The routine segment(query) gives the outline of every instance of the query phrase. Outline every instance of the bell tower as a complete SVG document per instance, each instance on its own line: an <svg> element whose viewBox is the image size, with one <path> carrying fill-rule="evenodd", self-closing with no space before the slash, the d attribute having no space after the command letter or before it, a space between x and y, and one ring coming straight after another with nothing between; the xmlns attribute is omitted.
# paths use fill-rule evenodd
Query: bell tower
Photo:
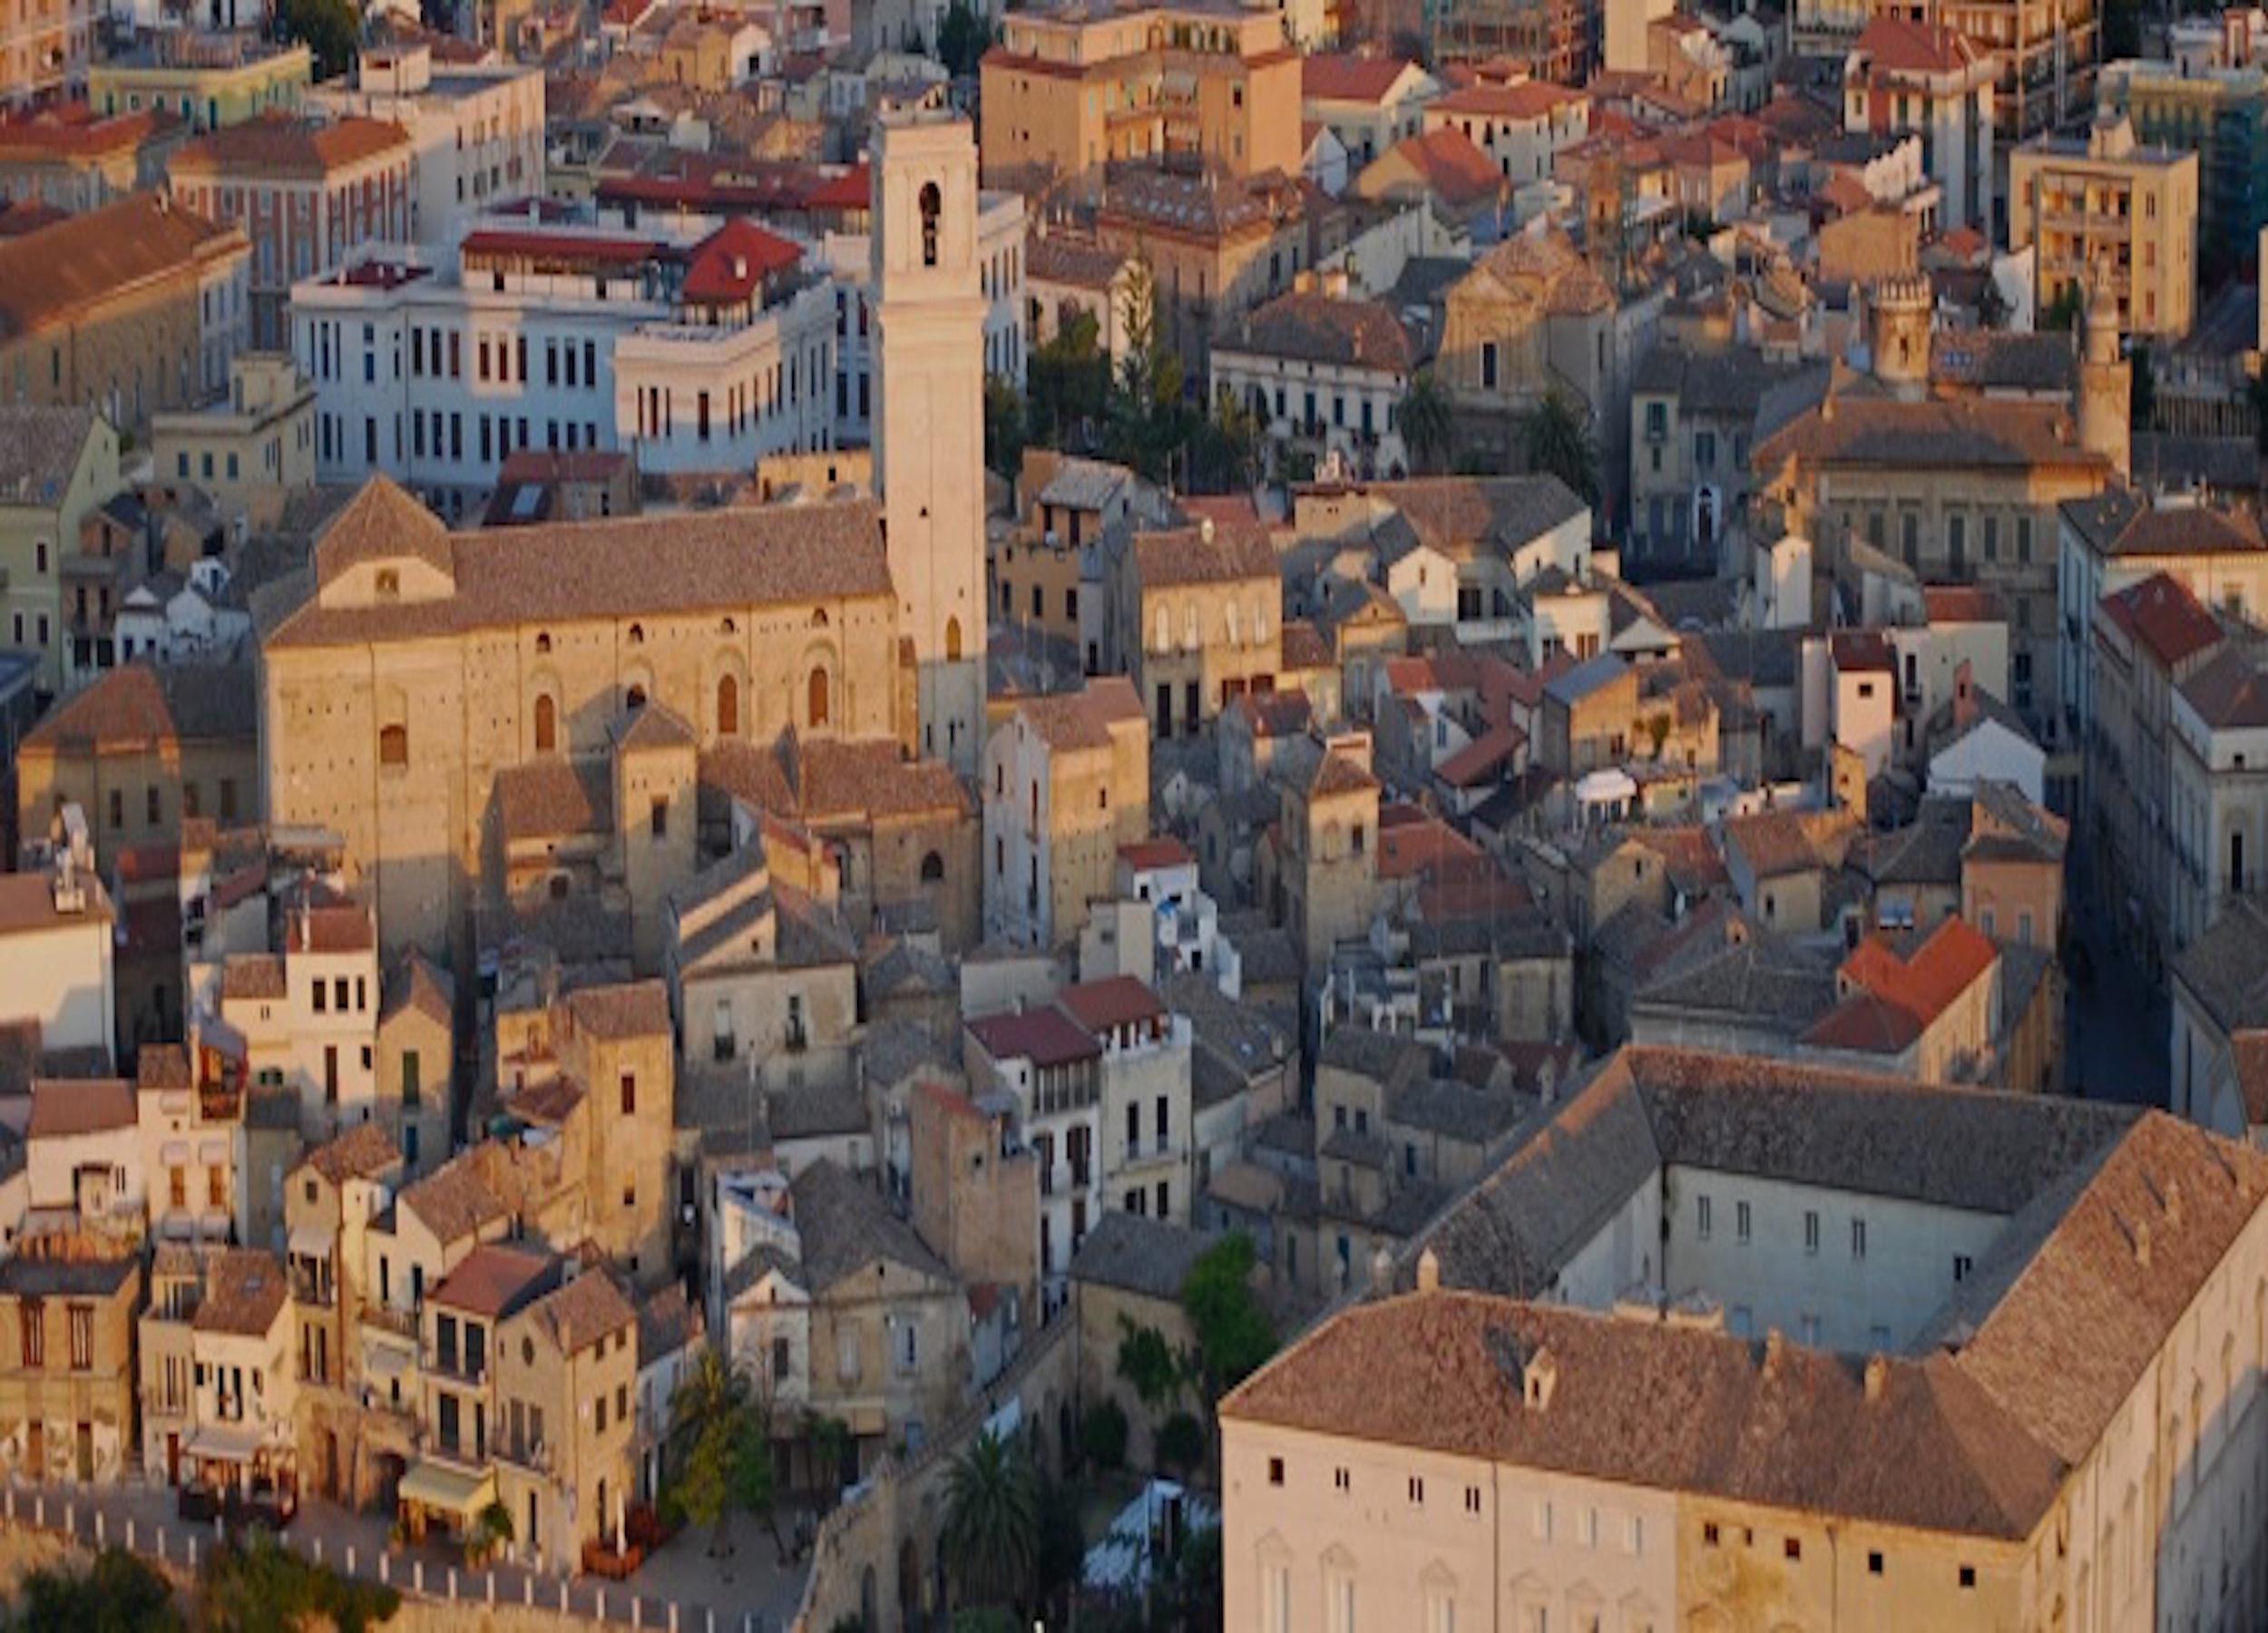
<svg viewBox="0 0 2268 1633"><path fill-rule="evenodd" d="M2130 474L2132 368L2122 349L2116 296L2110 284L2108 262L2098 261L2089 269L2081 318L2079 425L2081 446L2104 455L2122 479Z"/></svg>
<svg viewBox="0 0 2268 1633"><path fill-rule="evenodd" d="M872 283L877 304L874 460L885 517L887 556L899 604L899 633L912 641L916 664L920 750L969 777L976 774L983 715L986 634L982 328L986 308L978 279L978 155L970 122L948 109L923 106L884 111L875 123L872 166Z"/></svg>

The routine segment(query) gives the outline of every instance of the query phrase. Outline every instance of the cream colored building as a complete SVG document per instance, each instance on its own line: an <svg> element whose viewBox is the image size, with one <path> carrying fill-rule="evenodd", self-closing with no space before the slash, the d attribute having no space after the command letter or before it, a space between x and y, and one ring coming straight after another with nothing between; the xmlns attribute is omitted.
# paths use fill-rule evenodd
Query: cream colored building
<svg viewBox="0 0 2268 1633"><path fill-rule="evenodd" d="M106 114L161 108L177 112L197 132L210 132L273 112L296 113L312 80L312 54L306 44L271 44L248 33L218 34L186 30L159 32L142 49L112 56L90 69L88 101Z"/></svg>
<svg viewBox="0 0 2268 1633"><path fill-rule="evenodd" d="M226 397L204 408L157 414L151 424L154 470L177 481L192 482L216 503L226 521L279 515L285 501L313 487L316 480L315 390L286 353L240 355L230 361Z"/></svg>
<svg viewBox="0 0 2268 1633"><path fill-rule="evenodd" d="M1349 1306L1255 1375L1223 1403L1226 1617L1237 1628L1739 1627L2123 1628L2255 1624L2268 1607L2268 1559L2244 1512L2268 1465L2262 1394L2268 1159L2164 1116L1665 1051L1626 1049L1479 1189L1452 1207L1386 1281L1411 1290ZM1852 1139L1863 1161L1837 1164L1810 1139L1767 1158L1747 1135L1790 1117L1798 1093L1805 1130ZM1938 1159L1950 1148L1992 1157L1955 1179ZM2073 1310L2121 1310L2116 1336Z"/></svg>
<svg viewBox="0 0 2268 1633"><path fill-rule="evenodd" d="M1124 677L1091 679L1080 692L1018 699L987 744L984 790L986 930L989 934L1048 948L1069 944L1087 924L1090 903L1110 896L1119 846L1148 836L1149 829L1149 732L1139 699Z"/></svg>
<svg viewBox="0 0 2268 1633"><path fill-rule="evenodd" d="M1182 156L1239 177L1268 171L1299 173L1302 71L1281 11L1153 1L1137 7L1100 13L1076 6L1010 12L1003 17L1001 42L987 54L982 65L983 167L988 180L1000 186L1025 173L1061 178L1091 191L1110 161Z"/></svg>
<svg viewBox="0 0 2268 1633"><path fill-rule="evenodd" d="M58 101L85 85L93 44L94 8L90 0L21 0L10 15L0 15L0 109Z"/></svg>
<svg viewBox="0 0 2268 1633"><path fill-rule="evenodd" d="M6 577L0 601L8 645L34 653L40 661L38 689L51 694L62 687L64 625L62 572L64 557L76 553L83 523L122 488L118 431L101 414L87 406L39 407L0 404L0 566Z"/></svg>
<svg viewBox="0 0 2268 1633"><path fill-rule="evenodd" d="M501 1321L495 1329L494 1413L489 1443L496 1466L498 1496L514 1520L514 1545L527 1557L580 1564L582 1545L593 1540L619 1540L635 1492L632 1443L636 1433L637 1311L605 1267L587 1268Z"/></svg>
<svg viewBox="0 0 2268 1633"><path fill-rule="evenodd" d="M134 1317L143 1286L141 1260L115 1245L61 1236L23 1240L0 1265L0 1459L12 1477L40 1481L69 1480L112 1483L122 1478L132 1452L135 1417Z"/></svg>
<svg viewBox="0 0 2268 1633"><path fill-rule="evenodd" d="M299 1098L301 1128L308 1139L321 1140L376 1113L376 1035L382 997L375 923L369 908L357 904L311 904L302 901L284 909L286 944L279 953L239 954L227 958L193 996L198 1009L215 1017L243 1041L247 1067L256 1082L291 1089Z"/></svg>
<svg viewBox="0 0 2268 1633"><path fill-rule="evenodd" d="M2195 317L2200 171L2197 152L2140 144L2126 117L2098 117L2084 140L2041 134L2009 154L2009 249L2017 253L2035 245L2035 308L2044 312L2063 298L2083 297L2100 267L2112 279L2121 331L2166 343L2186 338Z"/></svg>
<svg viewBox="0 0 2268 1633"><path fill-rule="evenodd" d="M1273 691L1281 668L1283 588L1275 553L1266 535L1248 529L1218 529L1208 517L1191 527L1139 533L1118 557L1113 572L1111 625L1104 665L1131 675L1157 740L1199 733L1236 696Z"/></svg>

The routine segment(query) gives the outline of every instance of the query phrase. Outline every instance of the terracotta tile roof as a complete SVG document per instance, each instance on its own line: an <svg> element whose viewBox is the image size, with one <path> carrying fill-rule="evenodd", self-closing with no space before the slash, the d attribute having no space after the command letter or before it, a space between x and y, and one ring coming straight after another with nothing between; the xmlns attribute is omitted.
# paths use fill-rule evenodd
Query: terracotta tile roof
<svg viewBox="0 0 2268 1633"><path fill-rule="evenodd" d="M1059 230L1035 231L1028 238L1024 268L1026 280L1046 282L1099 290L1108 288L1133 258L1125 253Z"/></svg>
<svg viewBox="0 0 2268 1633"><path fill-rule="evenodd" d="M1100 1036L1139 1022L1158 1021L1168 1013L1162 1002L1147 983L1131 975L1119 975L1098 981L1070 985L1062 991L1056 1001L1061 1009L1092 1035Z"/></svg>
<svg viewBox="0 0 2268 1633"><path fill-rule="evenodd" d="M397 1203L421 1219L441 1243L450 1243L473 1235L483 1227L505 1216L506 1208L472 1165L460 1158L403 1189Z"/></svg>
<svg viewBox="0 0 2268 1633"><path fill-rule="evenodd" d="M1377 790L1380 786L1377 778L1348 755L1327 751L1319 759L1306 787L1307 797L1311 800Z"/></svg>
<svg viewBox="0 0 2268 1633"><path fill-rule="evenodd" d="M894 740L884 739L858 741L818 738L795 741L790 773L794 777L798 813L814 820L971 811L974 807L964 787L945 763L934 760L908 761Z"/></svg>
<svg viewBox="0 0 2268 1633"><path fill-rule="evenodd" d="M1877 14L1862 33L1854 52L1870 58L1875 67L1901 73L1938 75L1962 73L1980 60L1980 54L1965 36L1953 28L1932 23L1917 22L1888 14Z"/></svg>
<svg viewBox="0 0 2268 1633"><path fill-rule="evenodd" d="M288 1299L288 1285L284 1267L272 1254L250 1248L226 1248L207 1259L204 1269L204 1290L192 1324L196 1332L256 1337L269 1335Z"/></svg>
<svg viewBox="0 0 2268 1633"><path fill-rule="evenodd" d="M139 1090L166 1090L188 1089L193 1082L188 1049L183 1043L144 1044L138 1051L136 1061L136 1084Z"/></svg>
<svg viewBox="0 0 2268 1633"><path fill-rule="evenodd" d="M1379 105L1415 64L1403 58L1346 53L1317 53L1303 57L1301 94L1305 101L1344 101Z"/></svg>
<svg viewBox="0 0 2268 1633"><path fill-rule="evenodd" d="M1245 722L1255 739L1266 740L1296 737L1307 731L1313 719L1313 707L1305 692L1300 689L1263 693L1243 693L1231 700L1223 716L1234 716Z"/></svg>
<svg viewBox="0 0 2268 1633"><path fill-rule="evenodd" d="M380 158L410 158L410 135L399 124L353 116L322 122L272 110L259 117L212 131L191 141L174 154L168 168L170 175L214 175L249 179L316 179Z"/></svg>
<svg viewBox="0 0 2268 1633"><path fill-rule="evenodd" d="M335 1187L350 1178L373 1178L398 1166L402 1159L393 1139L379 1123L362 1122L309 1152L305 1161Z"/></svg>
<svg viewBox="0 0 2268 1633"><path fill-rule="evenodd" d="M242 661L217 662L193 660L163 664L133 662L112 669L54 708L24 738L23 748L36 753L118 751L131 748L190 743L252 743L257 730L258 699L252 665ZM0 416L0 442L7 435L5 418Z"/></svg>
<svg viewBox="0 0 2268 1633"><path fill-rule="evenodd" d="M436 522L411 522L415 552L404 550L396 523L384 518L355 531L353 559L414 553L448 564L455 592L445 598L351 607L324 604L318 592L270 621L265 646L309 646L431 637L476 628L528 628L559 621L855 599L881 599L892 593L876 505L865 500L776 507L751 507L552 523L435 537ZM327 585L339 572L338 523L316 546L320 581Z"/></svg>
<svg viewBox="0 0 2268 1633"><path fill-rule="evenodd" d="M1818 868L1824 864L1799 816L1788 812L1764 812L1730 820L1725 829L1727 853L1736 848L1747 863L1753 877L1761 880Z"/></svg>
<svg viewBox="0 0 2268 1633"><path fill-rule="evenodd" d="M406 1011L414 1010L444 1027L454 1025L454 978L450 973L433 964L423 953L412 950L386 978L380 1012L381 1022Z"/></svg>
<svg viewBox="0 0 2268 1633"><path fill-rule="evenodd" d="M1145 716L1130 680L1121 676L1090 678L1079 692L1025 697L1017 700L1015 709L1030 729L1054 752L1110 749L1114 739L1112 727L1142 726Z"/></svg>
<svg viewBox="0 0 2268 1633"><path fill-rule="evenodd" d="M169 110L158 109L99 115L87 104L71 104L0 118L0 162L29 162L55 158L84 158L127 153L152 140L168 137L181 129L181 118Z"/></svg>
<svg viewBox="0 0 2268 1633"><path fill-rule="evenodd" d="M2152 655L2161 668L2171 670L2219 643L2224 636L2218 621L2181 581L2165 572L2156 573L2103 598L2101 614Z"/></svg>
<svg viewBox="0 0 2268 1633"><path fill-rule="evenodd" d="M1167 836L1121 844L1118 850L1118 859L1136 871L1194 865L1197 858L1185 843L1177 838Z"/></svg>
<svg viewBox="0 0 2268 1633"><path fill-rule="evenodd" d="M0 406L0 507L30 506L51 510L60 504L95 425L97 416L91 406L41 406L12 403ZM11 332L6 322L7 286L0 283L0 337Z"/></svg>
<svg viewBox="0 0 2268 1633"><path fill-rule="evenodd" d="M684 299L699 305L745 301L758 294L767 280L792 270L802 259L801 248L744 218L728 221L692 250L681 291Z"/></svg>
<svg viewBox="0 0 2268 1633"><path fill-rule="evenodd" d="M26 1137L31 1139L66 1138L132 1129L137 1121L136 1086L121 1078L75 1079L42 1078L33 1081Z"/></svg>
<svg viewBox="0 0 2268 1633"><path fill-rule="evenodd" d="M951 1282L951 1273L906 1223L896 1217L876 1188L829 1159L821 1159L795 1177L789 1191L811 1292L820 1295L850 1276L868 1272L877 1260L886 1260L938 1281Z"/></svg>
<svg viewBox="0 0 2268 1633"><path fill-rule="evenodd" d="M1845 999L1811 1029L1804 1041L1821 1047L1898 1052L1921 1037L1951 1004L1992 970L1999 956L1993 944L1957 916L1945 919L1910 953L1901 953L1882 934L1871 935L1846 957L1838 973Z"/></svg>
<svg viewBox="0 0 2268 1633"><path fill-rule="evenodd" d="M245 954L228 957L223 965L222 992L223 999L273 1000L286 997L288 987L283 959L273 954Z"/></svg>
<svg viewBox="0 0 2268 1633"><path fill-rule="evenodd" d="M1380 880L1408 878L1432 872L1466 870L1487 871L1491 866L1480 847L1441 819L1415 807L1406 804L1383 807L1380 813L1375 874Z"/></svg>
<svg viewBox="0 0 2268 1633"><path fill-rule="evenodd" d="M1283 623L1280 630L1281 665L1285 673L1291 674L1338 667L1336 657L1329 641L1311 620L1292 620Z"/></svg>
<svg viewBox="0 0 2268 1633"><path fill-rule="evenodd" d="M2210 730L2240 729L2268 726L2268 657L2239 643L2224 646L2179 686L2180 696Z"/></svg>
<svg viewBox="0 0 2268 1633"><path fill-rule="evenodd" d="M556 1262L546 1255L494 1244L477 1246L426 1295L428 1303L496 1319L523 1309L556 1275Z"/></svg>
<svg viewBox="0 0 2268 1633"><path fill-rule="evenodd" d="M576 1028L594 1037L609 1040L670 1035L672 1030L666 983L657 979L640 982L579 988L568 997L567 1008Z"/></svg>
<svg viewBox="0 0 2268 1633"><path fill-rule="evenodd" d="M617 1334L639 1322L640 1314L610 1274L601 1269L586 1269L563 1286L542 1297L528 1313L528 1317L543 1326L563 1354L573 1355L606 1335Z"/></svg>
<svg viewBox="0 0 2268 1633"><path fill-rule="evenodd" d="M1375 167L1399 163L1407 167L1438 200L1452 210L1463 210L1501 196L1508 185L1493 161L1458 128L1445 127L1403 139L1374 163Z"/></svg>
<svg viewBox="0 0 2268 1633"><path fill-rule="evenodd" d="M1245 316L1229 332L1216 338L1216 349L1281 359L1405 373L1415 365L1417 348L1393 310L1383 302L1296 290L1279 297Z"/></svg>
<svg viewBox="0 0 2268 1633"><path fill-rule="evenodd" d="M1787 1343L1762 1344L1671 1325L1443 1290L1354 1306L1332 1318L1228 1396L1223 1420L1275 1424L1671 1491L1921 1530L2021 1541L2059 1494L2064 1466L1949 1357L1886 1360L1870 1390L1863 1362ZM1531 1382L1549 1393L1531 1404Z"/></svg>
<svg viewBox="0 0 2268 1633"><path fill-rule="evenodd" d="M1541 80L1525 80L1505 84L1477 83L1454 90L1429 105L1429 112L1501 119L1538 120L1570 104L1581 104L1588 100L1583 93Z"/></svg>
<svg viewBox="0 0 2268 1633"><path fill-rule="evenodd" d="M2268 550L2268 540L2252 513L2179 500L2158 502L2122 486L2114 486L2093 497L2066 501L2060 509L2063 518L2096 552L2108 556L2135 556L2246 553Z"/></svg>
<svg viewBox="0 0 2268 1633"><path fill-rule="evenodd" d="M2253 895L2241 895L2229 897L2216 918L2172 957L2171 969L2175 977L2224 1034L2268 1028L2268 905Z"/></svg>
<svg viewBox="0 0 2268 1633"><path fill-rule="evenodd" d="M329 518L315 540L314 552L319 580L328 582L355 565L405 557L419 560L446 574L455 571L452 547L445 524L430 509L387 476L378 475L368 481Z"/></svg>
<svg viewBox="0 0 2268 1633"><path fill-rule="evenodd" d="M1524 231L1511 235L1479 258L1472 276L1485 276L1507 289L1539 302L1551 315L1585 315L1611 309L1616 302L1612 290L1565 233L1555 230L1542 232Z"/></svg>
<svg viewBox="0 0 2268 1633"><path fill-rule="evenodd" d="M1908 469L1957 470L2053 467L2108 469L2101 456L2081 447L2068 410L2055 404L1965 397L1913 402L1832 396L1825 406L1810 409L1760 444L1754 457L1757 470L1769 471L1786 460Z"/></svg>
<svg viewBox="0 0 2268 1633"><path fill-rule="evenodd" d="M1187 1227L1120 1211L1106 1211L1087 1234L1072 1258L1070 1273L1072 1282L1133 1293L1158 1302L1178 1305L1182 1286L1194 1265L1210 1244L1207 1237Z"/></svg>
<svg viewBox="0 0 2268 1633"><path fill-rule="evenodd" d="M357 905L328 905L288 909L286 914L286 953L313 953L320 954L367 951L375 945L375 925L368 909Z"/></svg>
<svg viewBox="0 0 2268 1633"><path fill-rule="evenodd" d="M1926 619L1931 625L1965 623L2001 623L2005 618L1997 592L1988 585L1924 585L1923 595Z"/></svg>
<svg viewBox="0 0 2268 1633"><path fill-rule="evenodd" d="M0 337L14 337L41 328L167 272L188 269L230 250L249 254L245 238L234 229L219 227L154 192L143 192L0 241Z"/></svg>
<svg viewBox="0 0 2268 1633"><path fill-rule="evenodd" d="M1216 528L1208 541L1200 526L1143 532L1134 537L1136 571L1143 590L1207 584L1236 583L1262 579L1279 584L1279 570L1275 552L1264 533L1227 527Z"/></svg>
<svg viewBox="0 0 2268 1633"><path fill-rule="evenodd" d="M502 835L507 843L611 832L612 820L612 776L604 761L544 758L498 769L494 778L494 796Z"/></svg>
<svg viewBox="0 0 2268 1633"><path fill-rule="evenodd" d="M994 1061L1030 1060L1037 1068L1045 1069L1100 1057L1100 1047L1092 1036L1056 1006L1043 1005L1018 1013L992 1015L967 1021L967 1031Z"/></svg>

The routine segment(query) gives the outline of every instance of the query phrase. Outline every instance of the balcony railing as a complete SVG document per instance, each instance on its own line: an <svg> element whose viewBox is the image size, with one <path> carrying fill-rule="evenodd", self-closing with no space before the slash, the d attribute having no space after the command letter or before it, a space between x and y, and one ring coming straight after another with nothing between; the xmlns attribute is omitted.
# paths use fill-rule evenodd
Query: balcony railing
<svg viewBox="0 0 2268 1633"><path fill-rule="evenodd" d="M399 1309L385 1304L373 1304L363 1307L360 1319L365 1327L389 1336L415 1341L419 1337L419 1316L417 1311Z"/></svg>

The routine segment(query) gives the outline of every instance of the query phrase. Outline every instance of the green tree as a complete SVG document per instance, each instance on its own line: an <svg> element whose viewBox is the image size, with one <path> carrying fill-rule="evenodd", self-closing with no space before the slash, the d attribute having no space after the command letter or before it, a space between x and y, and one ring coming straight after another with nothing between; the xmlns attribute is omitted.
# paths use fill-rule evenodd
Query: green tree
<svg viewBox="0 0 2268 1633"><path fill-rule="evenodd" d="M1040 1540L1038 1487L1032 1466L1021 1443L1003 1441L988 1430L948 1467L941 1546L946 1564L964 1599L973 1604L1021 1608L1035 1585Z"/></svg>
<svg viewBox="0 0 2268 1633"><path fill-rule="evenodd" d="M1028 442L1036 445L1084 451L1094 428L1108 412L1113 384L1110 362L1100 347L1100 326L1093 312L1072 307L1062 313L1056 334L1028 355L1026 366L1026 426Z"/></svg>
<svg viewBox="0 0 2268 1633"><path fill-rule="evenodd" d="M1105 1397L1088 1411L1081 1425L1081 1445L1085 1454L1104 1471L1113 1471L1123 1465L1130 1427L1126 1413L1114 1399Z"/></svg>
<svg viewBox="0 0 2268 1633"><path fill-rule="evenodd" d="M1185 1363L1156 1327L1136 1324L1122 1313L1119 1319L1121 1336L1116 1358L1117 1374L1130 1384L1144 1404L1155 1410L1171 1405L1180 1396L1185 1380Z"/></svg>
<svg viewBox="0 0 2268 1633"><path fill-rule="evenodd" d="M995 1606L963 1608L955 1612L952 1623L952 1633L1021 1633L1020 1618L1007 1610Z"/></svg>
<svg viewBox="0 0 2268 1633"><path fill-rule="evenodd" d="M1154 276L1146 259L1139 258L1132 264L1125 306L1126 352L1108 402L1105 445L1109 456L1153 481L1168 480L1177 455L1184 455L1195 429L1194 417L1184 399L1184 372L1179 355L1159 338L1156 322Z"/></svg>
<svg viewBox="0 0 2268 1633"><path fill-rule="evenodd" d="M311 1624L327 1623L341 1633L359 1633L391 1620L399 1609L399 1597L392 1588L348 1579L293 1554L271 1537L256 1533L245 1545L217 1547L204 1557L195 1622L201 1633L298 1633Z"/></svg>
<svg viewBox="0 0 2268 1633"><path fill-rule="evenodd" d="M83 1572L61 1566L32 1571L21 1582L18 1603L6 1621L24 1633L181 1633L186 1625L166 1578L153 1567L122 1549L111 1548L100 1553Z"/></svg>
<svg viewBox="0 0 2268 1633"><path fill-rule="evenodd" d="M360 28L358 14L349 0L279 0L277 15L281 31L288 39L307 44L314 56L314 76L320 81L344 73L351 67L358 53Z"/></svg>
<svg viewBox="0 0 2268 1633"><path fill-rule="evenodd" d="M730 1552L727 1532L730 1514L736 1510L759 1516L772 1530L776 1546L784 1554L772 1512L774 1475L767 1427L745 1374L734 1366L715 1345L705 1346L672 1396L672 1448L676 1466L670 1498L690 1521L713 1528L709 1552L716 1557Z"/></svg>
<svg viewBox="0 0 2268 1633"><path fill-rule="evenodd" d="M1522 430L1527 467L1533 473L1555 474L1587 503L1595 504L1599 496L1598 457L1583 409L1555 385L1529 416Z"/></svg>
<svg viewBox="0 0 2268 1633"><path fill-rule="evenodd" d="M1037 1553L1038 1604L1052 1609L1062 1604L1065 1596L1082 1579L1087 1544L1080 1521L1081 1493L1078 1487L1042 1481L1039 1496L1040 1531Z"/></svg>
<svg viewBox="0 0 2268 1633"><path fill-rule="evenodd" d="M1453 406L1447 391L1431 368L1420 370L1414 376L1399 409L1398 424L1415 474L1439 473L1446 464L1453 435Z"/></svg>
<svg viewBox="0 0 2268 1633"><path fill-rule="evenodd" d="M498 1557L514 1539L515 1529L509 1507L500 1500L491 1501L479 1511L465 1541L467 1569L478 1569L484 1562Z"/></svg>
<svg viewBox="0 0 2268 1633"><path fill-rule="evenodd" d="M977 73L982 55L992 41L983 21L962 0L954 0L939 26L937 58L955 77L972 77Z"/></svg>
<svg viewBox="0 0 2268 1633"><path fill-rule="evenodd" d="M1233 392L1224 387L1216 396L1213 413L1198 428L1190 486L1197 491L1247 493L1258 484L1263 433L1259 418L1249 405L1237 399Z"/></svg>
<svg viewBox="0 0 2268 1633"><path fill-rule="evenodd" d="M1019 472L1027 438L1025 403L1010 382L998 376L987 375L984 386L983 406L986 466L1012 482Z"/></svg>
<svg viewBox="0 0 2268 1633"><path fill-rule="evenodd" d="M1200 1429L1214 1423L1220 1397L1265 1363L1275 1351L1277 1340L1274 1324L1251 1286L1256 1257L1250 1237L1237 1231L1208 1247L1191 1266L1181 1288L1181 1304L1197 1343L1192 1364L1185 1369L1197 1385L1205 1418ZM1167 1455L1161 1429L1158 1454L1161 1462ZM1198 1462L1204 1461L1201 1442Z"/></svg>
<svg viewBox="0 0 2268 1633"><path fill-rule="evenodd" d="M1207 1438L1204 1427L1193 1414L1185 1411L1175 1413L1159 1426L1155 1442L1156 1462L1161 1470L1172 1470L1187 1475L1203 1467L1207 1454Z"/></svg>
<svg viewBox="0 0 2268 1633"><path fill-rule="evenodd" d="M2083 312L2084 298L2077 282L2076 279L2064 284L2055 298L2038 315L2038 328L2042 332L2075 332L2078 328Z"/></svg>

